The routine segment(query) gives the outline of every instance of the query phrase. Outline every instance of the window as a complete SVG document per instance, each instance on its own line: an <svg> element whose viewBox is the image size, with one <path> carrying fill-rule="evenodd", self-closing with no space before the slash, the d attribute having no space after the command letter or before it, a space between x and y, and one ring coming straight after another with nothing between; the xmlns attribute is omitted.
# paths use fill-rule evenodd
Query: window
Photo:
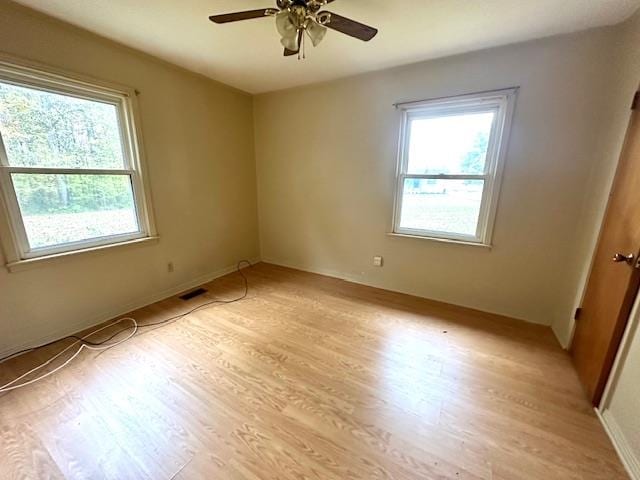
<svg viewBox="0 0 640 480"><path fill-rule="evenodd" d="M516 89L505 90L398 105L403 113L401 133L396 202L394 217L394 233L431 238L453 240L488 245L496 209L503 161L514 104Z"/></svg>
<svg viewBox="0 0 640 480"><path fill-rule="evenodd" d="M3 241L11 249L10 262L139 239L152 235L147 202L144 192L136 130L134 124L132 92L96 85L29 68L0 62L0 187L11 233Z"/></svg>

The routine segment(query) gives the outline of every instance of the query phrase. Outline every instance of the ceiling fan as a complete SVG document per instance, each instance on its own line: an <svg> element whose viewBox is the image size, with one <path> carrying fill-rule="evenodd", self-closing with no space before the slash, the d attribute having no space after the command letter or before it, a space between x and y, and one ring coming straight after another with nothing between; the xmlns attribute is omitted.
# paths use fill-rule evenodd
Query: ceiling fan
<svg viewBox="0 0 640 480"><path fill-rule="evenodd" d="M268 8L210 16L209 19L215 23L220 24L265 17L274 17L277 29L281 36L281 43L284 47L284 56L296 55L300 58L300 51L304 57L305 32L315 47L322 41L328 29L332 29L355 38L365 41L369 41L379 33L377 29L328 11L319 11L326 5L335 0L276 0L277 8Z"/></svg>

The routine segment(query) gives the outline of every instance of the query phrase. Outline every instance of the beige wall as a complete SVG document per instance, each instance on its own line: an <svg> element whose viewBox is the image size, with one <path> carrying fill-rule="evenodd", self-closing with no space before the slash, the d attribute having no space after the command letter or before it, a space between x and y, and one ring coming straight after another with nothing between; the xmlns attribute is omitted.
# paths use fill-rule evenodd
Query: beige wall
<svg viewBox="0 0 640 480"><path fill-rule="evenodd" d="M248 95L4 1L0 3L0 51L100 79L130 85L140 90L142 122L160 243L91 255L11 275L0 269L0 351L75 330L225 269L241 258L259 256L254 149L257 157L261 252L265 260L326 273L365 283L552 325L565 346L572 332L571 312L579 302L606 197L628 117L628 98L636 83L639 14L624 25L477 52L257 97L253 100ZM505 173L492 250L387 236L391 220L399 113L390 106L395 102L513 86L521 86ZM381 269L371 266L372 255L384 255L386 265ZM174 261L176 273L166 273L166 262Z"/></svg>
<svg viewBox="0 0 640 480"><path fill-rule="evenodd" d="M622 25L467 54L252 98L248 95L4 1L0 1L0 51L103 80L129 85L141 91L140 108L153 203L160 239L158 244L122 248L73 258L14 274L0 268L0 356L32 343L55 338L112 317L228 270L238 259L259 257L274 262L553 326L562 345L568 345L573 328L572 311L579 303L628 119L630 98L640 79L640 13ZM391 222L399 115L391 106L395 102L444 96L520 85L492 249L387 236ZM605 413L627 449L640 459L638 369L640 362L640 330L635 322L608 393ZM372 267L373 255L385 256L384 268ZM165 266L172 260L177 270L170 275Z"/></svg>
<svg viewBox="0 0 640 480"><path fill-rule="evenodd" d="M262 256L264 260L330 274L373 285L549 325L570 319L578 272L584 260L575 251L585 191L597 159L596 148L611 63L609 52L617 37L613 29L602 29L488 50L256 97L254 108L258 180L258 197ZM395 102L458 94L520 85L497 217L492 250L475 247L388 236L392 213L399 115L391 106ZM372 267L372 256L380 254L385 258L384 268Z"/></svg>
<svg viewBox="0 0 640 480"><path fill-rule="evenodd" d="M584 261L576 264L575 280L574 306L578 307L581 303L586 282L590 271L592 254L596 246L609 193L623 143L631 111L630 106L634 94L640 84L640 10L631 18L616 28L614 41L609 53L612 60L608 76L607 87L599 94L605 101L600 112L601 119L596 137L595 151L597 160L593 165L589 181L584 189L584 205L580 217L578 235L575 250ZM557 320L553 325L554 330L564 347L569 345L573 334L574 322L571 316Z"/></svg>
<svg viewBox="0 0 640 480"><path fill-rule="evenodd" d="M97 78L131 86L141 91L140 108L148 168L160 242L155 245L122 248L91 256L78 256L70 260L17 273L0 269L0 354L30 342L59 336L120 313L129 306L154 299L196 279L205 277L232 265L239 259L256 257L259 253L258 243L251 97L245 94L143 55L126 48L3 1L0 5L0 51ZM174 261L176 270L172 275L167 272L168 261Z"/></svg>

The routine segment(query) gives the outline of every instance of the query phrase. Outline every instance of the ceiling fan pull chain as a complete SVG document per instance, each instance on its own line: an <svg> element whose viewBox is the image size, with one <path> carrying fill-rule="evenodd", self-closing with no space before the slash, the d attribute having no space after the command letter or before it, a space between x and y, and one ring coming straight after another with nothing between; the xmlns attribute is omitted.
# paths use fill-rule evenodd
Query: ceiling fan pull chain
<svg viewBox="0 0 640 480"><path fill-rule="evenodd" d="M299 35L298 56L298 60L304 59L306 58L305 51L305 38L304 34L300 35Z"/></svg>

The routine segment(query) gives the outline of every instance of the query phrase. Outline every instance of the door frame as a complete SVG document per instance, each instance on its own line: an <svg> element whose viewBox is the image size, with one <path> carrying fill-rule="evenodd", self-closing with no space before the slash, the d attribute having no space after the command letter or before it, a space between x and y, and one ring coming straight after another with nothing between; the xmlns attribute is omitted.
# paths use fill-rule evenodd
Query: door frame
<svg viewBox="0 0 640 480"><path fill-rule="evenodd" d="M626 116L625 129L623 140L619 147L616 161L612 168L608 182L606 201L603 203L599 218L597 234L592 242L590 260L587 268L584 272L580 283L581 287L576 302L575 314L572 320L566 349L571 355L579 322L579 314L583 307L591 278L594 268L594 264L603 235L606 221L610 210L612 193L615 187L621 166L621 160L629 140L630 130L634 116L638 116L640 122L640 84L634 90L632 96L632 102ZM638 302L640 302L640 284L637 285L636 291L628 294L633 298L627 298L629 309L629 313L623 325L619 325L616 329L609 345L609 352L613 347L615 351L608 354L603 365L603 369L607 369L606 379L594 393L595 399L590 399L597 410L607 399L606 394L610 395L610 386L615 377L619 359L625 347L624 341L628 341L627 336L634 323L634 315L640 315ZM638 252L636 258L640 257L640 252Z"/></svg>
<svg viewBox="0 0 640 480"><path fill-rule="evenodd" d="M630 447L627 440L609 411L615 387L620 377L622 369L625 364L631 344L636 335L640 335L640 292L636 297L632 311L623 337L621 342L600 403L595 410L624 466L631 477L640 479L640 460L634 453Z"/></svg>
<svg viewBox="0 0 640 480"><path fill-rule="evenodd" d="M608 379L600 404L596 408L601 411L605 410L610 404L614 388L620 374L621 370L624 365L625 358L630 348L633 336L636 331L640 332L640 291L636 296L632 310L630 315L612 367Z"/></svg>
<svg viewBox="0 0 640 480"><path fill-rule="evenodd" d="M614 187L622 153L627 142L628 131L632 118L634 110L630 108L626 117L625 126L625 133L617 150L617 157L615 162L611 167L606 188L606 197L600 205L601 208L598 214L598 226L590 242L590 246L586 253L589 255L589 261L582 272L579 282L580 287L574 299L574 307L571 314L570 326L566 337L563 344L565 350L570 351L575 338L575 334L578 322L576 315L583 306L589 282L593 269L597 251L601 239L605 224L606 216L608 212L610 203L611 193ZM640 84L635 91L640 93Z"/></svg>

